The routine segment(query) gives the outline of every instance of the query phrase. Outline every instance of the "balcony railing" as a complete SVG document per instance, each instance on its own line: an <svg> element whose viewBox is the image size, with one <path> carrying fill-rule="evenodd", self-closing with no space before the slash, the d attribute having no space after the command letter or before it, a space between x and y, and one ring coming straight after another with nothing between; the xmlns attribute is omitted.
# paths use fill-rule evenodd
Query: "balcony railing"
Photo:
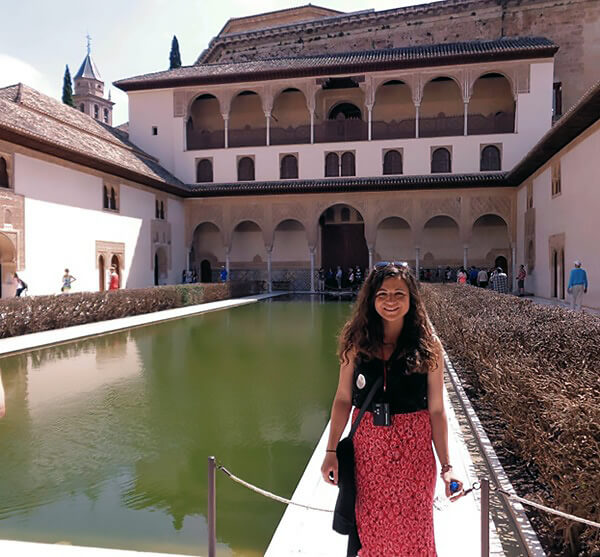
<svg viewBox="0 0 600 557"><path fill-rule="evenodd" d="M468 134L471 135L486 134L509 133L514 133L514 125L515 113L500 112L499 113L486 116L479 114L474 114L468 115Z"/></svg>
<svg viewBox="0 0 600 557"><path fill-rule="evenodd" d="M243 129L228 129L228 139L230 147L263 146L266 145L266 127L258 128L253 128L247 127Z"/></svg>
<svg viewBox="0 0 600 557"><path fill-rule="evenodd" d="M279 127L271 127L270 132L270 144L275 145L304 144L310 143L310 125L302 125L297 127L289 127L285 128Z"/></svg>
<svg viewBox="0 0 600 557"><path fill-rule="evenodd" d="M376 140L393 139L414 138L416 135L415 119L406 119L400 121L392 120L391 122L377 121L372 121L372 138Z"/></svg>
<svg viewBox="0 0 600 557"><path fill-rule="evenodd" d="M187 150L213 149L224 148L225 144L225 138L223 130L214 131L212 132L204 130L193 130L187 129Z"/></svg>
<svg viewBox="0 0 600 557"><path fill-rule="evenodd" d="M434 137L453 136L464 135L464 115L456 116L437 116L433 117L419 118L419 137Z"/></svg>
<svg viewBox="0 0 600 557"><path fill-rule="evenodd" d="M368 124L362 120L356 119L349 119L347 120L329 120L315 126L315 141L319 143L345 141L359 141L368 139Z"/></svg>

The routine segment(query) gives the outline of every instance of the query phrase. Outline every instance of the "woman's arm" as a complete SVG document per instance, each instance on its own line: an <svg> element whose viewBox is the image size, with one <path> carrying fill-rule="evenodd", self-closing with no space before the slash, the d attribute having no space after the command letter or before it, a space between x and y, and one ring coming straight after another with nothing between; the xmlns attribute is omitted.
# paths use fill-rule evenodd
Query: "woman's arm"
<svg viewBox="0 0 600 557"><path fill-rule="evenodd" d="M347 354L348 358L347 364L343 362L340 366L339 382L332 407L329 436L327 446L328 451L325 456L321 469L322 474L325 481L330 484L337 485L338 477L338 468L337 457L334 451L347 423L352 405L352 383L355 354L353 350ZM329 476L333 475L333 479Z"/></svg>
<svg viewBox="0 0 600 557"><path fill-rule="evenodd" d="M434 447L441 465L450 464L448 444L448 427L443 398L444 381L443 376L444 368L443 349L440 341L438 339L437 343L438 347L437 363L435 369L428 374L428 406ZM451 469L441 474L441 476L446 486L446 497L452 495L450 491L449 485L451 481L457 481L459 485L458 493L462 492L462 482L456 480Z"/></svg>

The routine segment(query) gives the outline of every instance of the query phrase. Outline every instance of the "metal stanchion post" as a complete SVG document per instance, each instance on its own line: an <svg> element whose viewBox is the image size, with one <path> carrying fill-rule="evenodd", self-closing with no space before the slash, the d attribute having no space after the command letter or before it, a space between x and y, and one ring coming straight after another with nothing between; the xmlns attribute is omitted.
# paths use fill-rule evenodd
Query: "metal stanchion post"
<svg viewBox="0 0 600 557"><path fill-rule="evenodd" d="M489 557L489 483L489 479L483 478L481 481L481 553L482 557Z"/></svg>
<svg viewBox="0 0 600 557"><path fill-rule="evenodd" d="M208 526L208 557L216 557L216 461L214 456L208 457L208 499L207 504Z"/></svg>

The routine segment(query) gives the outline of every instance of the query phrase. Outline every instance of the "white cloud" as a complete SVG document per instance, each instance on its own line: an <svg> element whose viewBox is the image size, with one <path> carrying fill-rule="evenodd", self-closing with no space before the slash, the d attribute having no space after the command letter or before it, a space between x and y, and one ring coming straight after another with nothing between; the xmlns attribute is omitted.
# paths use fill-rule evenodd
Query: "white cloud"
<svg viewBox="0 0 600 557"><path fill-rule="evenodd" d="M48 95L55 96L60 87L50 85L43 74L33 66L26 62L15 57L0 53L0 88L21 82Z"/></svg>

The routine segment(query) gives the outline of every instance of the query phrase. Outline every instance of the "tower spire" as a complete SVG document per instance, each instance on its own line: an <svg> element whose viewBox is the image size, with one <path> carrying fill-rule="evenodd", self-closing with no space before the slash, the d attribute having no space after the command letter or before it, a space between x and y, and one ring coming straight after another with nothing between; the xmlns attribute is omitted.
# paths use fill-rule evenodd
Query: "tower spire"
<svg viewBox="0 0 600 557"><path fill-rule="evenodd" d="M89 56L91 52L91 37L88 32L87 36L86 34L87 44L87 55Z"/></svg>

